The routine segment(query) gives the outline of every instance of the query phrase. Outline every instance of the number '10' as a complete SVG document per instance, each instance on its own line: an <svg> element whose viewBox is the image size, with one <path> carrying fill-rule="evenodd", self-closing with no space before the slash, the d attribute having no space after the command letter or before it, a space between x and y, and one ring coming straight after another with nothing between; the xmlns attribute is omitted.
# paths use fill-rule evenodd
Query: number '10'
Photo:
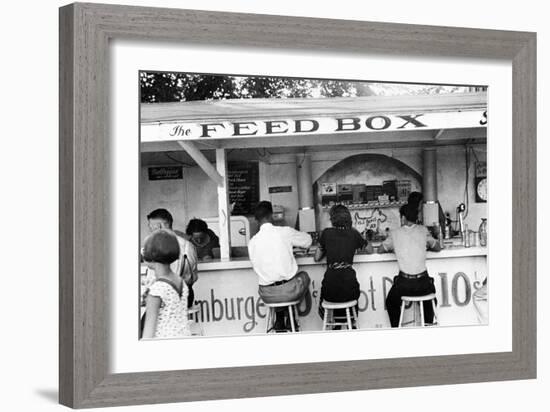
<svg viewBox="0 0 550 412"><path fill-rule="evenodd" d="M470 280L466 274L462 272L457 272L453 277L451 283L451 292L453 301L455 305L460 306L466 306L470 302L472 293ZM437 273L440 277L441 281L441 298L440 307L448 307L452 305L449 302L449 281L447 273ZM464 295L462 299L458 296L458 289L459 281L462 281L464 284Z"/></svg>

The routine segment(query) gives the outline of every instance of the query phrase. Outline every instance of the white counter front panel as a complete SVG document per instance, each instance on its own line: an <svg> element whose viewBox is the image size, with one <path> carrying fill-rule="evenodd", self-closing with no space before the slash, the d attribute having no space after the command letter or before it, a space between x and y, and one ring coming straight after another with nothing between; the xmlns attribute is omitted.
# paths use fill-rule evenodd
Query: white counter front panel
<svg viewBox="0 0 550 412"><path fill-rule="evenodd" d="M201 264L200 280L194 285L196 302L201 307L200 318L206 336L265 333L266 309L257 294L258 284L257 276L251 268L248 260L231 262L214 262ZM486 258L482 249L460 249L431 254L432 258L428 260L428 271L434 279L438 301L438 313L439 321L442 326L455 326L479 324L472 298L474 292L481 287L481 282L487 277L487 267ZM359 301L359 319L361 329L390 327L384 301L398 270L394 254L380 255L358 255L354 265L361 288L361 295ZM315 264L311 257L298 258L301 270L306 270L311 278L310 293L312 299L305 299L299 307L300 317L299 319L302 331L320 331L323 323L317 312L319 304L321 284L325 270L324 264ZM221 269L221 267L231 267L234 269Z"/></svg>

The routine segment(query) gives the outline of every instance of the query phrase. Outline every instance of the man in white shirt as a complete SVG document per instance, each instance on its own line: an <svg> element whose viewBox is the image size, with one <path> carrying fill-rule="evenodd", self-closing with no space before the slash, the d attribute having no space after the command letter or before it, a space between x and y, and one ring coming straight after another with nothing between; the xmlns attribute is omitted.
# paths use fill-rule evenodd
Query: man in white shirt
<svg viewBox="0 0 550 412"><path fill-rule="evenodd" d="M394 281L386 299L386 306L392 327L398 327L401 310L402 296L420 296L435 293L434 281L428 274L426 266L426 257L427 249L437 252L441 250L439 243L431 235L425 226L416 224L418 217L418 205L407 204L401 207L400 212L402 223L401 227L390 231L389 235L379 248L378 253L394 252L399 266L399 274L394 277ZM424 302L425 321L432 324L434 315L431 302Z"/></svg>
<svg viewBox="0 0 550 412"><path fill-rule="evenodd" d="M271 203L264 200L257 205L255 211L255 217L261 227L258 232L250 241L248 247L250 259L253 267L259 278L259 295L265 303L278 303L303 299L308 290L310 279L307 273L303 271L298 272L298 267L293 252L293 247L307 248L311 246L312 239L309 234L301 232L289 227L274 226L272 217L273 211ZM275 329L281 329L284 322L281 311L277 316Z"/></svg>

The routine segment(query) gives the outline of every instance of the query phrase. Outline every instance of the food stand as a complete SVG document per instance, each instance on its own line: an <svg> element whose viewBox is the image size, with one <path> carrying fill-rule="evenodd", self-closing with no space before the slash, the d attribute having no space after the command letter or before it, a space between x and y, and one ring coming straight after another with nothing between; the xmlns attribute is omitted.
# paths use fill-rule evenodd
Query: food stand
<svg viewBox="0 0 550 412"><path fill-rule="evenodd" d="M330 225L327 212L334 203L345 203L351 211L354 226L376 245L390 229L399 225L399 208L412 190L424 193L424 220L427 225L440 222L439 206L455 220L456 207L463 202L468 205L464 223L471 229L477 229L487 212L481 189L486 152L487 105L485 92L392 97L376 96L354 98L286 99L249 99L150 104L141 104L141 166L140 209L142 222L151 208L166 207L175 216L175 229L183 228L192 217L208 218L220 239L220 258L199 264L199 281L193 286L205 335L223 335L264 332L266 309L257 294L257 279L242 243L234 248L239 233L247 232L246 238L253 236L257 228L250 214L250 206L259 200L269 200L275 205L278 224L293 226L315 235ZM428 254L428 271L435 280L439 305L438 313L440 325L469 325L479 323L471 297L487 276L486 248L475 242L466 247L461 237L447 238L444 251ZM358 254L353 262L362 291L359 305L361 329L390 327L383 301L398 270L394 254ZM302 331L321 330L321 320L317 314L320 287L325 268L323 262L315 263L311 255L297 256L297 263L311 276L311 299L304 300L299 308ZM237 215L249 223L236 231L230 229ZM156 171L152 180L149 168L175 167L182 171ZM142 237L147 233L142 225Z"/></svg>

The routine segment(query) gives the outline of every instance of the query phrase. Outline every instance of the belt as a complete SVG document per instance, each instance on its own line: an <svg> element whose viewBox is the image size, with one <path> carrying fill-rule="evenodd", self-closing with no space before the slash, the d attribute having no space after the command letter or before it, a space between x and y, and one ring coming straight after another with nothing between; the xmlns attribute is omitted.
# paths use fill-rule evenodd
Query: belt
<svg viewBox="0 0 550 412"><path fill-rule="evenodd" d="M331 269L335 269L334 270L351 268L352 266L352 264L351 263L343 262L335 262L330 264L327 266Z"/></svg>
<svg viewBox="0 0 550 412"><path fill-rule="evenodd" d="M282 281L278 281L273 283L267 286L276 286L284 284L288 282L290 280L280 280Z"/></svg>
<svg viewBox="0 0 550 412"><path fill-rule="evenodd" d="M428 275L427 271L425 271L418 274L408 274L403 272L399 272L399 276L409 279L415 279L423 277Z"/></svg>

